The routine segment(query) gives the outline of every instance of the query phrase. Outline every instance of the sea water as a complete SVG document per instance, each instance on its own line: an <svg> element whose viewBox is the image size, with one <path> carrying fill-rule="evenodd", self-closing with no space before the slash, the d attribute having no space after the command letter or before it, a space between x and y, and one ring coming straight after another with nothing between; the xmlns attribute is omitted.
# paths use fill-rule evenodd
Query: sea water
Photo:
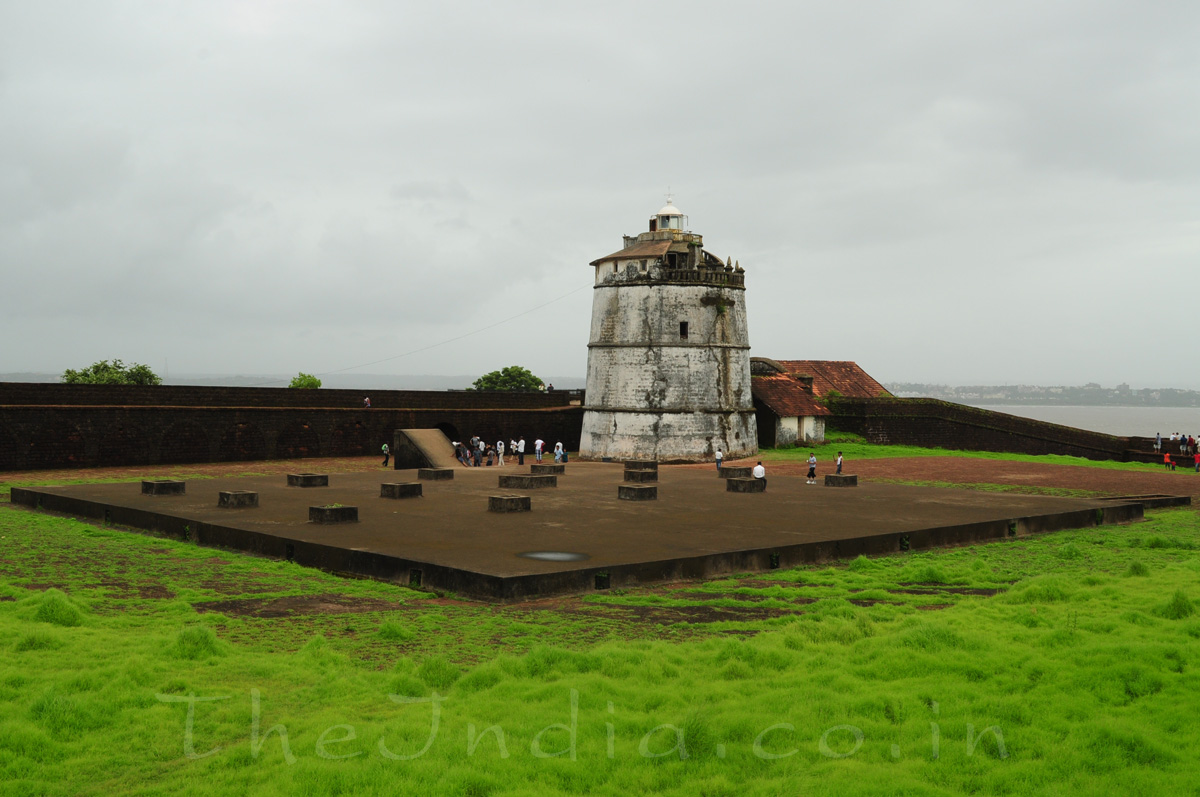
<svg viewBox="0 0 1200 797"><path fill-rule="evenodd" d="M1121 436L1153 437L1159 432L1167 439L1173 431L1200 437L1200 408L1099 406L1033 405L988 405L978 404L980 408L1088 430Z"/></svg>

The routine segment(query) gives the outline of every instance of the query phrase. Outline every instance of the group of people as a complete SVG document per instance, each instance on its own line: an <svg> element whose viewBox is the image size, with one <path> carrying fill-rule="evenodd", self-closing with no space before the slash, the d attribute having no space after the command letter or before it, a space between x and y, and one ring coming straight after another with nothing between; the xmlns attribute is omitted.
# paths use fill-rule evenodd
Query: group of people
<svg viewBox="0 0 1200 797"><path fill-rule="evenodd" d="M485 441L477 435L473 435L465 444L461 442L453 442L456 458L464 467L505 466L505 453L517 456L517 465L524 465L526 449L526 442L523 436L509 441L507 446L502 439L493 444ZM539 438L533 442L533 451L536 462L541 463L544 455L546 442ZM568 455L562 443L557 441L553 450L554 461L558 463L567 461Z"/></svg>
<svg viewBox="0 0 1200 797"><path fill-rule="evenodd" d="M1171 433L1168 441L1171 449L1177 444L1181 454L1193 454L1197 453L1196 437L1180 433ZM1161 433L1156 433L1155 451L1161 451L1163 440Z"/></svg>
<svg viewBox="0 0 1200 797"><path fill-rule="evenodd" d="M810 452L807 462L808 468L806 483L811 485L818 483L816 474L817 460L814 452ZM762 461L758 461L751 471L753 478L763 481L765 490L766 476ZM719 476L722 472L724 456L721 449L717 448L715 455L715 463ZM844 462L843 453L839 451L835 460L836 474L841 475Z"/></svg>
<svg viewBox="0 0 1200 797"><path fill-rule="evenodd" d="M1176 464L1171 453L1177 444L1179 452L1183 456L1192 455L1195 472L1200 473L1200 454L1195 437L1181 433L1172 433L1167 441L1168 445L1165 451L1163 445L1164 440L1161 434L1157 432L1154 447L1155 451L1163 453L1163 463L1165 468L1172 471L1176 469Z"/></svg>

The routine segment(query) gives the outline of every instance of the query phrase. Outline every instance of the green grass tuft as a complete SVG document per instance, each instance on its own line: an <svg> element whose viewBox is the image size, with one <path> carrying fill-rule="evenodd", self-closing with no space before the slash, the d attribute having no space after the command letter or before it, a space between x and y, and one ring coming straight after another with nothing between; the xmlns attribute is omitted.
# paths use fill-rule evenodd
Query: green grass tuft
<svg viewBox="0 0 1200 797"><path fill-rule="evenodd" d="M1156 610L1157 615L1166 619L1177 620L1184 619L1191 616L1195 611L1194 605L1182 590L1177 590L1168 602Z"/></svg>
<svg viewBox="0 0 1200 797"><path fill-rule="evenodd" d="M52 588L42 593L39 604L34 616L36 620L66 627L75 627L81 625L83 618L83 613L64 593L57 589Z"/></svg>
<svg viewBox="0 0 1200 797"><path fill-rule="evenodd" d="M221 654L220 644L213 630L205 626L189 626L180 631L171 650L172 655L178 658L193 661L204 660Z"/></svg>

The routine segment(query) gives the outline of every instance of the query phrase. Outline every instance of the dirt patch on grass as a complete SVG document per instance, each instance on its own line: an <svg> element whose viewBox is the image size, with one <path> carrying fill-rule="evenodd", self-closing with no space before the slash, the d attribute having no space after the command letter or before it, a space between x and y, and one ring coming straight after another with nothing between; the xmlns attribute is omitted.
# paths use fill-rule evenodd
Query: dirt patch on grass
<svg viewBox="0 0 1200 797"><path fill-rule="evenodd" d="M206 601L192 604L198 613L221 613L231 616L265 618L278 618L309 615L321 615L393 611L403 607L399 603L378 599L329 594L297 596L275 598L255 598L221 601Z"/></svg>
<svg viewBox="0 0 1200 797"><path fill-rule="evenodd" d="M678 590L673 592L672 597L693 600L709 600L728 599L737 601L756 602L771 600L776 600L799 604L810 604L816 602L816 598L796 596L787 596L783 597L774 595L747 593L723 592L708 592L697 590Z"/></svg>

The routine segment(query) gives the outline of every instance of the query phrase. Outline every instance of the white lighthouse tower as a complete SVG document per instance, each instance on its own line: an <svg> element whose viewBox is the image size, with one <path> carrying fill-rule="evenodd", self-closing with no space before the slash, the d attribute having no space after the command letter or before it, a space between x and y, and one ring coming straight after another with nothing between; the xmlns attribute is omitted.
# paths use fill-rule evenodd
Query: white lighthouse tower
<svg viewBox="0 0 1200 797"><path fill-rule="evenodd" d="M718 447L730 459L757 452L756 423L752 400L743 270L703 249L702 236L687 230L687 218L670 201L649 220L649 230L634 237L625 236L623 249L593 261L595 284L589 346L586 401L580 455L587 459L653 459L659 461L711 461Z"/></svg>

